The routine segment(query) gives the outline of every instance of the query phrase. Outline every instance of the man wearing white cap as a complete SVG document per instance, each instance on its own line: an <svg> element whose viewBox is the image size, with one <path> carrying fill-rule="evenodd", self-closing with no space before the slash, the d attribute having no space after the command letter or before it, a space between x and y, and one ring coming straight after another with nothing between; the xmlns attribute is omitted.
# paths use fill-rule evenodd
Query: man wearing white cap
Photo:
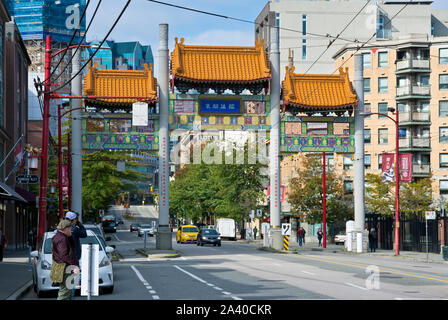
<svg viewBox="0 0 448 320"><path fill-rule="evenodd" d="M78 260L82 259L81 258L81 251L80 238L84 238L87 237L87 233L85 227L79 222L78 215L77 213L70 211L69 210L66 214L65 219L70 220L72 225L71 232L73 238L75 242L75 254Z"/></svg>

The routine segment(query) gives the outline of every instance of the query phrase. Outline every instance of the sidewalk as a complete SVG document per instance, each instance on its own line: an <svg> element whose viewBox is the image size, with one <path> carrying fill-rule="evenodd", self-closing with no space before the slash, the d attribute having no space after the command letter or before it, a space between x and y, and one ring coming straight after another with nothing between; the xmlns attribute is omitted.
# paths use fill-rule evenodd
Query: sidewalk
<svg viewBox="0 0 448 320"><path fill-rule="evenodd" d="M376 252L371 252L359 253L346 251L344 245L327 244L326 248L318 247L318 243L306 243L301 247L299 249L296 239L294 238L289 241L289 252L292 253L303 253L315 251L321 252L363 256L368 257L383 257L397 259L406 259L411 261L435 263L441 263L448 264L448 261L445 261L442 254L432 253L428 253L428 261L426 252L400 251L399 256L395 256L394 250L387 250L377 249ZM263 239L256 239L251 241L238 239L238 242L245 243L256 246L263 247Z"/></svg>
<svg viewBox="0 0 448 320"><path fill-rule="evenodd" d="M2 262L0 262L0 300L12 299L16 298L16 295L25 291L32 286L32 273L29 269L28 258L29 254L29 250L21 250L19 251L6 251Z"/></svg>

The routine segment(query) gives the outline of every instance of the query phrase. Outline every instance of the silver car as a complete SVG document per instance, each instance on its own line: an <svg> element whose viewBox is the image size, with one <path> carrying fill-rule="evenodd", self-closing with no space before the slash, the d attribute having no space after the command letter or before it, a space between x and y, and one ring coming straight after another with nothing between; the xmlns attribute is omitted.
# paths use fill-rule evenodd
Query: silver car
<svg viewBox="0 0 448 320"><path fill-rule="evenodd" d="M33 263L33 283L34 291L37 293L38 297L42 297L43 293L60 289L58 284L53 283L50 279L50 274L52 262L52 239L57 231L45 233L42 240L42 245L39 251L35 251L31 252L31 255ZM114 248L110 247L105 247L92 230L87 230L87 238L80 238L80 244L99 244L99 286L102 292L109 293L113 292L114 282L112 262L108 255L114 251ZM75 289L80 289L80 285L79 281Z"/></svg>
<svg viewBox="0 0 448 320"><path fill-rule="evenodd" d="M150 237L154 236L154 227L151 225L147 224L143 224L138 228L137 233L139 237L141 237L143 236L146 231L147 233Z"/></svg>

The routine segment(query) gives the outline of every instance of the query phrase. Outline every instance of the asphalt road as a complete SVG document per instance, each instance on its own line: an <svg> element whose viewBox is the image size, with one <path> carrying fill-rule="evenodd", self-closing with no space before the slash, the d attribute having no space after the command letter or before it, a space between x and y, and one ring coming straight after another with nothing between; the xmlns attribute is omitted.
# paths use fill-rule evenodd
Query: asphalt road
<svg viewBox="0 0 448 320"><path fill-rule="evenodd" d="M448 299L448 269L446 264L414 262L397 258L360 256L336 253L306 251L296 254L281 254L260 250L257 246L240 242L224 241L221 247L205 246L200 248L194 244L177 244L173 235L173 249L179 252L181 256L177 258L151 259L136 254L135 248L143 248L143 239L129 231L129 224L127 220L113 236L109 244L115 244L123 259L114 262L115 289L113 293L101 295L91 299L108 300L230 300L247 300L342 299L367 300ZM153 218L154 211L143 212L140 218L142 223ZM155 238L148 238L147 247L155 247ZM23 299L38 299L32 290ZM56 299L54 294L46 299ZM76 299L85 299L77 295Z"/></svg>

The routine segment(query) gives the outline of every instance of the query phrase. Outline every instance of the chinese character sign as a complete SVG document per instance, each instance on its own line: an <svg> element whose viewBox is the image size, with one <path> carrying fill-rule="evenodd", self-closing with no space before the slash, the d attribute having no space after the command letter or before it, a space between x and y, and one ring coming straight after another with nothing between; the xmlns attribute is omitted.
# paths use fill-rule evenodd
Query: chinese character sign
<svg viewBox="0 0 448 320"><path fill-rule="evenodd" d="M241 104L240 100L225 100L205 99L201 99L200 102L199 109L200 113L219 114L241 114Z"/></svg>

